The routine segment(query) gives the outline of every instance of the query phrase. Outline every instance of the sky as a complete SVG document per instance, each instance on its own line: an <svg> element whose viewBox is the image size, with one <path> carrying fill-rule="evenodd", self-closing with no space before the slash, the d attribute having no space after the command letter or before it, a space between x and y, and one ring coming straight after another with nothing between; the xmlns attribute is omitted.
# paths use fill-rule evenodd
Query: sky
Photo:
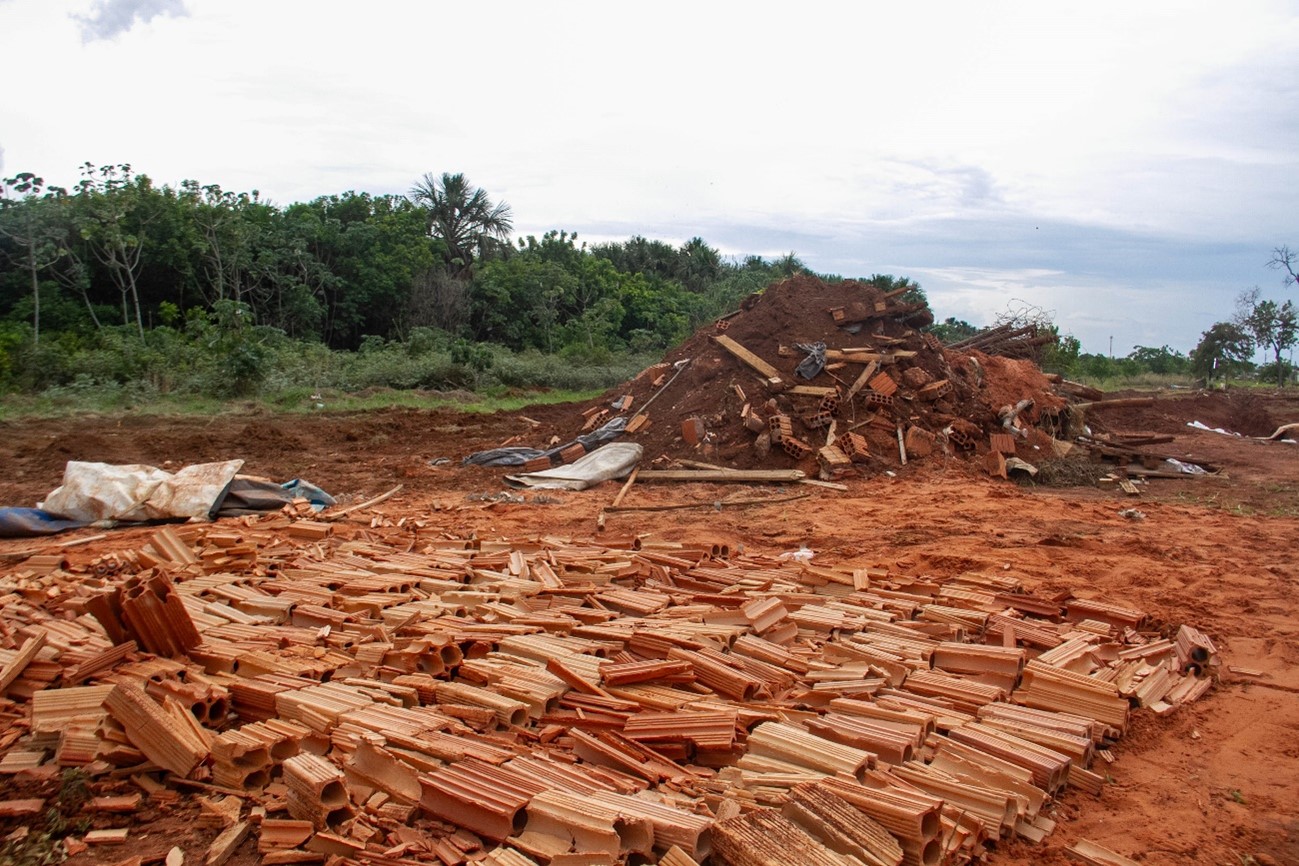
<svg viewBox="0 0 1299 866"><path fill-rule="evenodd" d="M1270 299L1299 298L1266 263L1278 245L1299 246L1294 193L1299 184L1299 2L945 2L896 3L552 2L437 3L426 0L0 0L0 173L35 172L54 184L73 185L81 163L128 163L160 184L192 179L286 203L349 190L404 194L423 173L459 172L512 208L518 236L563 228L592 243L641 235L678 243L698 235L729 256L795 254L815 271L851 277L888 273L920 281L936 314L985 326L1007 312L1042 311L1092 352L1126 355L1136 346L1192 349L1206 328L1233 315L1237 295L1256 286Z"/></svg>

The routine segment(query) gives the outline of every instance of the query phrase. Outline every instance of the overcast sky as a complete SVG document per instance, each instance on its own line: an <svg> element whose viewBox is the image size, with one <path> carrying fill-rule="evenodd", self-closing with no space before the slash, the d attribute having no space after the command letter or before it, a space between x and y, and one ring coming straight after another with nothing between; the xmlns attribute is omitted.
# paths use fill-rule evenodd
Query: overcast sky
<svg viewBox="0 0 1299 866"><path fill-rule="evenodd" d="M190 178L235 190L257 189L278 204L349 190L403 194L423 172L460 172L512 207L519 234L566 228L593 242L641 234L678 243L697 234L729 255L797 253L814 270L851 276L885 273L910 276L925 286L937 315L987 324L1010 305L1041 307L1090 351L1127 354L1136 344L1190 350L1208 326L1231 315L1236 295L1257 285L1274 298L1299 296L1265 265L1275 245L1299 246L1299 3L1272 2L910 3L460 3L304 0L0 0L0 172L30 171L71 186L81 163L127 163L163 184Z"/></svg>

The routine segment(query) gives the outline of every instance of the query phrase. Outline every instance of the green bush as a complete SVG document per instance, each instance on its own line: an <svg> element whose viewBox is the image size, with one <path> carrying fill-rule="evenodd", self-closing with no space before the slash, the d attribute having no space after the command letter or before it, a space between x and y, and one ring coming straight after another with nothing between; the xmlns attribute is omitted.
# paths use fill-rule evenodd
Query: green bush
<svg viewBox="0 0 1299 866"><path fill-rule="evenodd" d="M203 398L259 397L286 408L312 402L310 396L326 391L350 393L373 388L434 391L541 390L587 392L604 390L626 380L657 359L657 351L644 354L615 353L604 347L577 343L558 355L531 350L516 353L497 345L469 342L434 329L417 328L401 343L368 338L357 352L331 351L321 343L291 339L278 330L252 324L245 311L232 302L211 312L191 311L181 328L161 326L141 334L127 326L107 327L82 336L66 331L33 344L29 327L9 324L0 329L0 388L38 396L50 407L92 406L104 409L123 408L161 399L184 401Z"/></svg>
<svg viewBox="0 0 1299 866"><path fill-rule="evenodd" d="M552 388L577 391L602 390L624 382L655 360L654 356L624 355L611 358L607 363L598 364L577 362L572 360L531 350L516 354L499 355L485 379L514 388Z"/></svg>

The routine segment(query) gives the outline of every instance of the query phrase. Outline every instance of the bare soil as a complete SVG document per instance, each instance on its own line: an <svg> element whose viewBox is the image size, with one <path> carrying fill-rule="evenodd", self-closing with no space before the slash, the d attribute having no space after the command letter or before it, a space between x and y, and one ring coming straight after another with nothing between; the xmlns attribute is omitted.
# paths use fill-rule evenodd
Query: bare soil
<svg viewBox="0 0 1299 866"><path fill-rule="evenodd" d="M807 499L763 506L728 507L728 501L788 495L789 489L695 484L633 486L624 505L698 504L700 509L607 513L605 535L651 533L668 540L723 536L752 549L773 553L809 546L819 559L881 565L902 573L950 575L969 570L1003 571L1049 590L1065 590L1142 608L1162 624L1194 623L1215 638L1225 658L1221 682L1204 700L1160 719L1141 710L1108 771L1113 780L1100 798L1068 792L1050 812L1060 825L1043 845L1009 844L989 858L995 864L1065 864L1068 844L1085 837L1148 864L1299 863L1299 595L1299 445L1219 434L1186 427L1191 420L1257 437L1299 419L1299 395L1251 391L1162 396L1152 408L1094 411L1088 422L1111 432L1169 434L1175 439L1150 450L1222 467L1219 477L1149 480L1138 497L1093 487L1037 488L990 478L963 459L938 456L868 478L848 479L848 492L811 488ZM72 459L171 466L240 457L247 472L283 480L302 476L331 492L344 504L362 501L402 483L399 495L350 519L414 516L452 532L516 538L542 534L597 538L597 516L618 491L614 483L579 493L527 492L522 502L489 498L504 491L503 469L460 466L463 455L510 441L541 446L552 436L568 441L582 426L577 406L550 406L491 416L412 410L297 416L234 413L216 417L96 416L0 423L0 503L30 506L59 484L65 462ZM68 552L77 561L140 545L147 528L126 528ZM183 810L157 817L149 849L195 832ZM681 446L660 426L646 456ZM74 862L114 862L134 851L83 853ZM32 541L0 541L0 553L31 547ZM1119 511L1134 508L1144 517L1124 517Z"/></svg>

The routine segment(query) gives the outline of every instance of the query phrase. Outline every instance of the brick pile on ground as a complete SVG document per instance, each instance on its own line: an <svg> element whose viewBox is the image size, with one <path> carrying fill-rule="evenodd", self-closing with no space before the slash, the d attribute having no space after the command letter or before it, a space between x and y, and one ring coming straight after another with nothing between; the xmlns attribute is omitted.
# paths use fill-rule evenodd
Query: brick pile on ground
<svg viewBox="0 0 1299 866"><path fill-rule="evenodd" d="M1031 462L1057 457L1052 435L1064 427L1060 414L1067 403L1033 361L944 348L934 337L917 329L933 321L928 309L857 281L828 282L800 275L748 298L738 313L703 328L631 382L592 403L584 416L589 429L620 412L629 418L630 437L645 444L647 455L710 461L734 468L801 468L810 475L873 474L901 466L904 447L908 462L953 457L988 460L990 455L1017 456ZM827 347L827 367L809 380L794 372L807 354L796 346L821 343ZM739 346L771 369L761 372L722 344Z"/></svg>
<svg viewBox="0 0 1299 866"><path fill-rule="evenodd" d="M727 542L653 543L638 537L585 541L544 537L510 540L461 539L421 520L373 521L370 526L273 515L158 531L144 547L89 554L39 552L0 571L0 778L28 795L0 800L0 838L21 834L57 809L56 796L29 794L34 783L75 767L88 778L89 824L69 833L66 847L129 843L149 832L137 816L183 799L201 804L205 864L217 866L241 850L265 863L404 864L740 864L782 862L841 864L967 863L1000 838L1040 841L1052 831L1049 806L1066 788L1100 794L1112 743L1126 731L1132 711L1167 713L1207 692L1217 658L1211 641L1192 627L1150 623L1144 612L1101 600L1042 594L1015 577L973 572L942 580L850 562L824 564L738 553Z"/></svg>

